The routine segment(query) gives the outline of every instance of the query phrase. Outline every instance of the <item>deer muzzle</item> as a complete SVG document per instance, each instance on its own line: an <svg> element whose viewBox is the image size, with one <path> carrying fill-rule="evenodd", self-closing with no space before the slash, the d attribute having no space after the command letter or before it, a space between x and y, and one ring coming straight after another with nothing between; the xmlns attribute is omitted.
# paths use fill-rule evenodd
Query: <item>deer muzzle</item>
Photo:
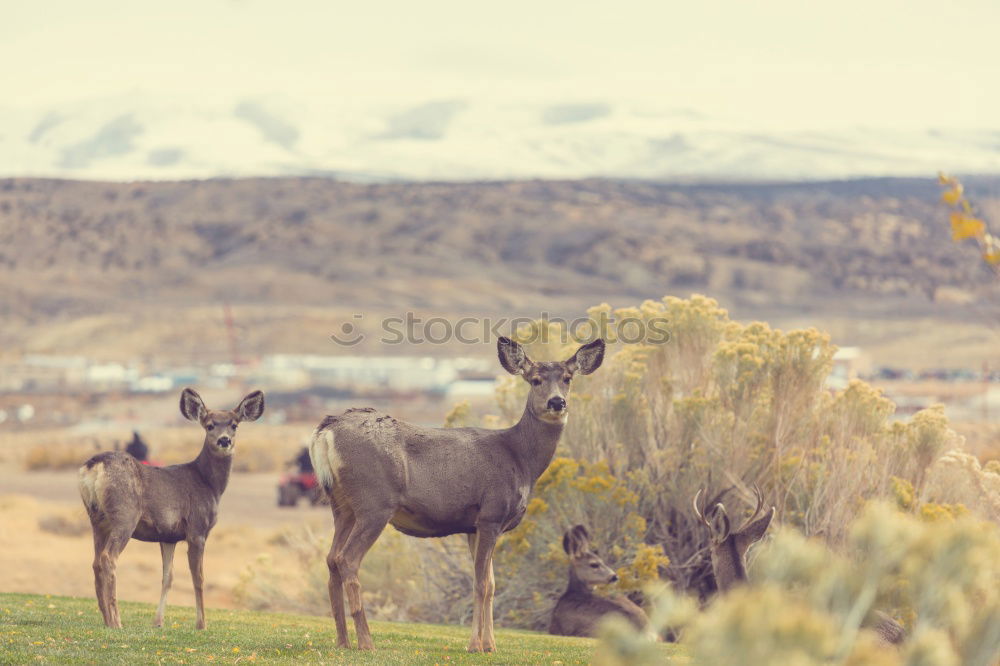
<svg viewBox="0 0 1000 666"><path fill-rule="evenodd" d="M553 411L560 412L565 409L567 404L565 399L560 396L556 396L549 399L547 403L547 408Z"/></svg>

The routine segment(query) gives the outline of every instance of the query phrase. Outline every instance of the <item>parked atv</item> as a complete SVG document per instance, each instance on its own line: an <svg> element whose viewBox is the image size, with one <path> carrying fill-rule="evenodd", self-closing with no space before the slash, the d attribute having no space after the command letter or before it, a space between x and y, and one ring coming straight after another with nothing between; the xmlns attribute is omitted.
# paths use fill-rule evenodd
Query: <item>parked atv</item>
<svg viewBox="0 0 1000 666"><path fill-rule="evenodd" d="M283 474L280 478L278 488L278 507L295 507L301 498L306 497L312 506L328 503L326 496L319 485L315 473L311 472L290 471Z"/></svg>

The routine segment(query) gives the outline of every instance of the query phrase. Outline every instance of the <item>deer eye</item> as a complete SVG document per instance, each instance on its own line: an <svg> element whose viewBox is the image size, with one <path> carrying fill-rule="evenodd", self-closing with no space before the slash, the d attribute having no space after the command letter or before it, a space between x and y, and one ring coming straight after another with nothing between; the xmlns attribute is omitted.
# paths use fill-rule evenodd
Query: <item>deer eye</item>
<svg viewBox="0 0 1000 666"><path fill-rule="evenodd" d="M570 383L571 379L571 377L570 376L566 376L562 378L562 381L563 383L568 385Z"/></svg>
<svg viewBox="0 0 1000 666"><path fill-rule="evenodd" d="M530 380L531 385L534 386L538 386L542 384L542 380L539 378L535 377Z"/></svg>
<svg viewBox="0 0 1000 666"><path fill-rule="evenodd" d="M214 429L214 424L211 424L211 423L206 426L206 430L211 431Z"/></svg>
<svg viewBox="0 0 1000 666"><path fill-rule="evenodd" d="M236 430L238 425L237 423L231 423L230 426L233 430Z"/></svg>
<svg viewBox="0 0 1000 666"><path fill-rule="evenodd" d="M599 564L595 562L596 563L591 563L590 566L592 568L599 568L600 565Z"/></svg>

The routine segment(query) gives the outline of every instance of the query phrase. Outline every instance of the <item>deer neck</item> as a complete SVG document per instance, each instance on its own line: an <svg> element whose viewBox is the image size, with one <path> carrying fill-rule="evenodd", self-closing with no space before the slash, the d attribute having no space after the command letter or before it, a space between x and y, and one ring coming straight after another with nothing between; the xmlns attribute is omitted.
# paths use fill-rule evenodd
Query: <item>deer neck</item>
<svg viewBox="0 0 1000 666"><path fill-rule="evenodd" d="M207 445L205 445L194 462L194 466L208 486L213 492L217 498L221 496L227 486L232 464L232 456L222 456L211 453Z"/></svg>
<svg viewBox="0 0 1000 666"><path fill-rule="evenodd" d="M532 483L538 479L551 462L564 426L560 423L551 423L543 421L531 412L530 407L526 406L525 410L519 422L509 430L510 440L518 459L531 478Z"/></svg>
<svg viewBox="0 0 1000 666"><path fill-rule="evenodd" d="M566 595L579 596L592 596L593 592L590 586L581 580L577 574L574 567L570 565L569 570L568 583L566 591Z"/></svg>
<svg viewBox="0 0 1000 666"><path fill-rule="evenodd" d="M738 585L746 582L748 578L745 563L742 556L736 549L733 543L727 542L711 553L712 568L718 591L723 593Z"/></svg>

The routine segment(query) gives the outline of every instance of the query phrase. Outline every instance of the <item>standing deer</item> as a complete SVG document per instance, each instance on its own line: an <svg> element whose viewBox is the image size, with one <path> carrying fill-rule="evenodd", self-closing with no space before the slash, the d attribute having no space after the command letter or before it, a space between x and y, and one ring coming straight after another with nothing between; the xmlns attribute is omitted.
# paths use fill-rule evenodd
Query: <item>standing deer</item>
<svg viewBox="0 0 1000 666"><path fill-rule="evenodd" d="M328 558L330 599L336 625L338 646L349 647L344 605L345 590L361 650L374 648L364 610L358 573L361 561L388 523L406 535L417 537L439 537L466 533L474 565L473 624L469 652L495 650L492 607L495 586L492 559L498 535L517 526L524 515L532 486L551 461L567 418L567 400L573 375L594 373L603 360L605 344L599 339L581 347L565 362L533 362L515 341L502 337L498 341L498 359L509 373L521 376L530 386L525 411L517 424L507 429L460 428L446 429L421 427L400 421L369 408L348 410L341 415L325 417L314 435L309 449L317 475L331 501L335 530Z"/></svg>
<svg viewBox="0 0 1000 666"><path fill-rule="evenodd" d="M199 394L187 387L180 397L180 411L187 419L199 423L206 432L201 453L191 462L162 468L145 466L125 452L105 452L90 458L79 470L79 490L93 528L95 555L93 566L97 599L106 625L113 628L122 627L116 596L116 560L131 538L160 544L163 572L161 596L153 626L162 626L167 594L172 581L172 562L177 541L186 540L196 600L196 629L205 629L202 589L203 583L202 566L205 542L217 518L219 500L229 480L237 426L241 421L256 421L264 411L264 394L257 390L246 396L234 411L207 410Z"/></svg>
<svg viewBox="0 0 1000 666"><path fill-rule="evenodd" d="M563 548L570 558L568 587L554 608L548 632L555 635L593 637L597 635L597 627L602 618L611 614L622 615L638 629L643 630L648 628L648 618L642 608L623 596L605 597L595 594L591 588L595 585L612 583L618 581L618 576L590 547L588 530L582 525L576 525L565 533L563 539Z"/></svg>
<svg viewBox="0 0 1000 666"><path fill-rule="evenodd" d="M756 498L756 507L750 518L735 532L730 530L730 520L724 505L720 502L715 505L711 520L706 519L699 507L700 489L693 498L694 512L699 521L709 529L711 535L709 547L713 573L719 593L723 593L735 586L747 581L746 554L750 546L764 536L775 514L775 506L760 518L764 498L756 483L753 487ZM865 623L873 627L881 640L888 644L900 644L905 637L905 632L902 626L886 613L875 610L870 621Z"/></svg>

